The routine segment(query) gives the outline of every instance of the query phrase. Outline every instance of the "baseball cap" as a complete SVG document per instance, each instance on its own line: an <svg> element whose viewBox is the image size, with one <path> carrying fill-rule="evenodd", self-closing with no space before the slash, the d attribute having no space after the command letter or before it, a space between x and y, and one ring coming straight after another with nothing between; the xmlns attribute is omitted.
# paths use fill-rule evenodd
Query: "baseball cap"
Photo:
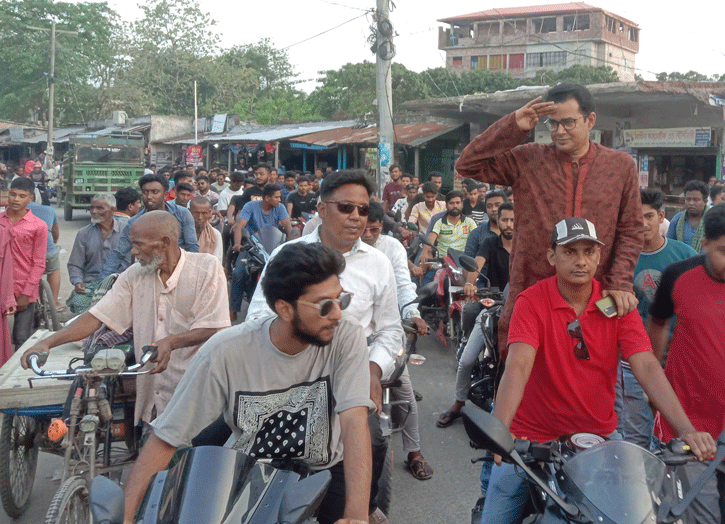
<svg viewBox="0 0 725 524"><path fill-rule="evenodd" d="M590 240L602 245L605 244L598 239L594 224L584 218L578 217L571 217L560 221L556 225L552 235L552 242L556 245L563 245L581 240Z"/></svg>

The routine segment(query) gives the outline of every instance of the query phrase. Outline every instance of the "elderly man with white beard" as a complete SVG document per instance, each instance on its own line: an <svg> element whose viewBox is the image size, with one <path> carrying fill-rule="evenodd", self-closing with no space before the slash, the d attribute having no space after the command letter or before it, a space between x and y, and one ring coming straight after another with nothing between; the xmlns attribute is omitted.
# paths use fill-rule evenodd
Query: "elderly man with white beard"
<svg viewBox="0 0 725 524"><path fill-rule="evenodd" d="M135 411L135 423L142 419L147 424L163 412L188 364L200 345L221 329L229 326L227 287L222 267L212 254L187 252L178 247L179 223L173 215L165 211L151 211L140 217L130 228L131 252L136 258L136 262L120 275L109 292L86 313L50 337L41 341L23 354L22 366L27 369L26 357L31 352L49 353L52 348L69 342L81 340L93 333L104 324L119 335L133 325L136 358L141 359L143 345L152 344L158 345L157 365L151 373L137 377L137 395Z"/></svg>

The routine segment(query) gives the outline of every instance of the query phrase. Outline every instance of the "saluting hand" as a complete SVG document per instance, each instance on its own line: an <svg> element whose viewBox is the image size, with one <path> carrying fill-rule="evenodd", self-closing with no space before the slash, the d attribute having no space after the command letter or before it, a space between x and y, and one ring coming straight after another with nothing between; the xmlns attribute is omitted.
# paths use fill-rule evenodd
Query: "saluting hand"
<svg viewBox="0 0 725 524"><path fill-rule="evenodd" d="M529 102L524 106L515 112L515 117L518 127L523 131L530 131L536 126L540 118L543 116L551 114L555 111L554 106L554 102L539 102L543 98L540 96Z"/></svg>

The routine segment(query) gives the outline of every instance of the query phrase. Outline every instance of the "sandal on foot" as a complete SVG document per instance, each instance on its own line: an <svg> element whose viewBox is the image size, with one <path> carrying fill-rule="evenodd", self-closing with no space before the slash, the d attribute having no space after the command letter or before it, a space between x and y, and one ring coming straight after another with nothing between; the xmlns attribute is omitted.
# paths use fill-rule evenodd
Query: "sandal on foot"
<svg viewBox="0 0 725 524"><path fill-rule="evenodd" d="M442 413L439 418L436 424L438 427L443 428L449 427L455 420L461 417L461 411L447 411Z"/></svg>
<svg viewBox="0 0 725 524"><path fill-rule="evenodd" d="M425 480L430 479L433 475L434 471L433 470L422 456L416 456L411 460L405 462L409 470L414 477L419 480Z"/></svg>

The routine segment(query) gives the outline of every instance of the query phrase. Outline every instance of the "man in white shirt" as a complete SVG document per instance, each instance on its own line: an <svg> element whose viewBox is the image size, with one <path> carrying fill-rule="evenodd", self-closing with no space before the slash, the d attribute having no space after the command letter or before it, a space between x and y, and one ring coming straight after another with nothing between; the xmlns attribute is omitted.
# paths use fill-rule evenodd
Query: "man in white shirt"
<svg viewBox="0 0 725 524"><path fill-rule="evenodd" d="M396 281L398 305L401 308L417 298L415 286L411 281L405 249L399 241L390 236L381 235L384 213L382 206L378 202L370 201L370 212L365 230L361 238L366 244L370 245L383 252L392 263ZM407 456L407 464L410 471L417 480L426 480L432 477L433 470L423 457L420 449L420 441L417 403L407 366L400 378L401 386L392 390L393 398L408 403L399 406L403 411L407 411L402 431L403 449ZM409 304L402 312L403 318L411 319L416 326L420 336L427 334L428 329L419 312L416 304Z"/></svg>
<svg viewBox="0 0 725 524"><path fill-rule="evenodd" d="M392 265L383 253L362 242L360 238L366 226L369 209L369 199L373 189L364 172L357 170L344 170L329 174L321 188L321 201L318 205L318 214L322 221L321 225L310 234L290 242L321 242L342 252L346 263L345 269L340 276L340 282L345 290L352 293L352 300L346 311L361 324L369 341L370 361L370 393L379 414L382 410L382 390L379 379L390 375L394 369L394 359L403 344L404 338L397 304L395 279ZM378 416L373 414L369 420L373 445L373 485L371 491L371 501L377 496L377 481L382 470L387 445L381 435ZM260 318L271 313L261 288L257 286L247 314L248 319ZM277 248L271 255L270 260L274 258L281 248ZM261 281L265 274L263 270Z"/></svg>

